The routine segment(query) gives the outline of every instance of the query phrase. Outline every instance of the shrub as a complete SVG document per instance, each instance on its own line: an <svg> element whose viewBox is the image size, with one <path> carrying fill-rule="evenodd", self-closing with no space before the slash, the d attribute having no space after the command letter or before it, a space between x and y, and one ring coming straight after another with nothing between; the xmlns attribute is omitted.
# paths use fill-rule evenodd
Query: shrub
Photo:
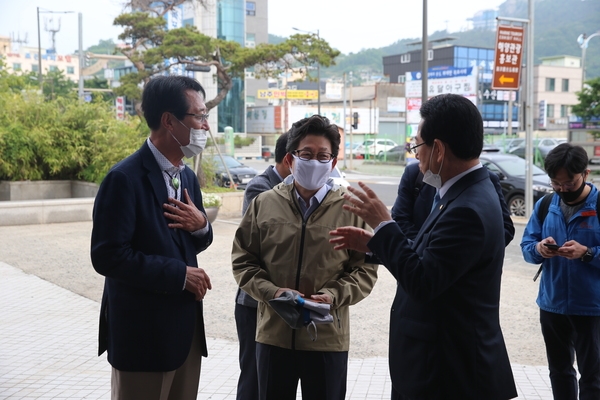
<svg viewBox="0 0 600 400"><path fill-rule="evenodd" d="M34 92L15 93L5 92L0 94L0 180L82 180L99 183L113 165L136 150L147 136L142 133L139 120L133 119L122 121L116 120L114 112L108 103L86 103L71 97L60 97L53 101L46 101Z"/></svg>

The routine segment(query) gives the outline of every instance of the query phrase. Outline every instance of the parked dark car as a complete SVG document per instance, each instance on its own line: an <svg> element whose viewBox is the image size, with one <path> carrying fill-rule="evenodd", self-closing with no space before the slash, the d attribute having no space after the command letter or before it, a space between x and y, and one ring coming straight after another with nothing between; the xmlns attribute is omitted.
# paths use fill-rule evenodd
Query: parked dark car
<svg viewBox="0 0 600 400"><path fill-rule="evenodd" d="M267 163L271 157L272 159L273 157L273 155L269 147L263 146L261 151L262 153L262 157Z"/></svg>
<svg viewBox="0 0 600 400"><path fill-rule="evenodd" d="M229 155L223 155L224 162L231 175L232 178L238 189L244 189L251 179L257 175L258 171L250 167L245 165ZM222 187L231 187L230 179L219 155L214 155L212 158L215 169L215 184Z"/></svg>
<svg viewBox="0 0 600 400"><path fill-rule="evenodd" d="M494 152L482 153L479 158L481 163L491 171L498 175L505 199L512 216L526 216L524 192L525 186L525 160L515 155ZM549 176L541 169L533 164L533 171L532 181L534 203L546 194L553 192L550 182Z"/></svg>
<svg viewBox="0 0 600 400"><path fill-rule="evenodd" d="M551 138L534 138L533 141L533 148L536 149L540 157L545 158L550 151L561 143L565 142L565 139ZM523 158L525 158L525 140L523 139L518 145L511 148L508 152Z"/></svg>
<svg viewBox="0 0 600 400"><path fill-rule="evenodd" d="M392 147L392 148L377 155L377 159L381 161L397 162L406 154L406 150L405 145L400 145Z"/></svg>

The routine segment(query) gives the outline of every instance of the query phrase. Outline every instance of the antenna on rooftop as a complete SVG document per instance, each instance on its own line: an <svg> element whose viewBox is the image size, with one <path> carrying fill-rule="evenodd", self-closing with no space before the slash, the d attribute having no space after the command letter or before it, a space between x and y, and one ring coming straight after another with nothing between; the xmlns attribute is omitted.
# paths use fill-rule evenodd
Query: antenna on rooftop
<svg viewBox="0 0 600 400"><path fill-rule="evenodd" d="M56 53L56 46L55 39L56 33L60 31L61 25L61 21L59 17L58 20L58 27L54 27L52 26L53 18L48 19L50 20L45 20L44 22L45 30L51 34L52 46L50 50L55 53Z"/></svg>
<svg viewBox="0 0 600 400"><path fill-rule="evenodd" d="M25 36L22 40L19 32L15 38L15 36L14 32L11 32L10 36L10 40L12 45L12 51L17 52L19 51L19 48L21 44L27 44L28 42L28 37L26 32Z"/></svg>

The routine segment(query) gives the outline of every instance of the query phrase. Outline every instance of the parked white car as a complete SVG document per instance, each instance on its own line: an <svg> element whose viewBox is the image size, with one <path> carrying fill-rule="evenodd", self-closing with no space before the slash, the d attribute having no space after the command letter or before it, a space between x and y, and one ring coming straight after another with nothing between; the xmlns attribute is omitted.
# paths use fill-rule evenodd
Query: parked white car
<svg viewBox="0 0 600 400"><path fill-rule="evenodd" d="M356 148L355 153L359 155L364 157L367 155L371 158L378 156L383 156L384 152L390 150L398 144L389 139L368 139Z"/></svg>

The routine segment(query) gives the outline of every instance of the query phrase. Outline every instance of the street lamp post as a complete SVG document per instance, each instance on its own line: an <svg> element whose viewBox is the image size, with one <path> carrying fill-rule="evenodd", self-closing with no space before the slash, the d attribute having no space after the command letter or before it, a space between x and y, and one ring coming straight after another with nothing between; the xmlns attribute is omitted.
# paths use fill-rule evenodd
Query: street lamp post
<svg viewBox="0 0 600 400"><path fill-rule="evenodd" d="M577 41L580 46L582 50L581 67L582 65L582 81L581 90L585 89L584 88L585 76L585 64L586 48L587 50L589 40L594 37L600 35L600 31L598 31L588 36L584 33L580 35L577 39Z"/></svg>
<svg viewBox="0 0 600 400"><path fill-rule="evenodd" d="M43 94L43 84L42 67L41 44L40 21L40 13L56 13L61 14L74 13L74 11L58 11L44 10L40 11L40 7L36 7L37 15L37 22L38 44L38 79L40 87L40 90Z"/></svg>
<svg viewBox="0 0 600 400"><path fill-rule="evenodd" d="M321 84L320 77L320 63L317 63L318 84L318 95L317 99L318 111L319 116L321 113L321 103L320 99L321 95L320 84ZM315 32L303 30L293 27L291 29L301 32L309 33L313 34ZM320 40L320 30L318 29L317 28L316 33L317 39Z"/></svg>

